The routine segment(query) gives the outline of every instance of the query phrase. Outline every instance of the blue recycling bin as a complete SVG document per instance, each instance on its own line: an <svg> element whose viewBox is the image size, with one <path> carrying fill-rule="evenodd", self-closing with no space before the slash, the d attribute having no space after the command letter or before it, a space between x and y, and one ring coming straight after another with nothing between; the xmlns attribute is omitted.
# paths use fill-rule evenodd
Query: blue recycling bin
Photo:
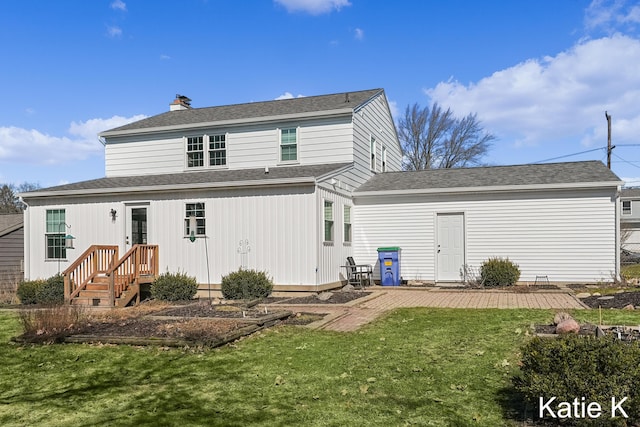
<svg viewBox="0 0 640 427"><path fill-rule="evenodd" d="M382 247L377 249L380 267L380 277L382 286L401 286L400 261L400 247Z"/></svg>

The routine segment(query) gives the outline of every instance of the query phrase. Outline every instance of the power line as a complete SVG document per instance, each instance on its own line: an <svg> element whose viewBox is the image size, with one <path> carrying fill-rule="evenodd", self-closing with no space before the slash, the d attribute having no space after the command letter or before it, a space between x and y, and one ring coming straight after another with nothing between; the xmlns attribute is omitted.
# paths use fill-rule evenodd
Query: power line
<svg viewBox="0 0 640 427"><path fill-rule="evenodd" d="M614 156L619 159L623 162L629 164L629 165L640 169L640 166L637 165L629 161L627 161L614 153L613 152L613 156Z"/></svg>
<svg viewBox="0 0 640 427"><path fill-rule="evenodd" d="M600 150L605 150L608 148L606 147L599 147L597 148L588 150L580 152L570 154L552 158L534 162L532 162L532 164L545 163L547 162L575 156L583 154Z"/></svg>

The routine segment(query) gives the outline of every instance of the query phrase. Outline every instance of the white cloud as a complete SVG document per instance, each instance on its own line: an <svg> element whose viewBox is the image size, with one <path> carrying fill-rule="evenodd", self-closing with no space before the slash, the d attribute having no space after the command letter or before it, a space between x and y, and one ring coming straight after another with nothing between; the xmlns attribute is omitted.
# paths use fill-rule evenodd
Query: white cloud
<svg viewBox="0 0 640 427"><path fill-rule="evenodd" d="M112 38L117 38L121 36L122 34L122 29L116 26L107 26L107 35Z"/></svg>
<svg viewBox="0 0 640 427"><path fill-rule="evenodd" d="M289 92L285 92L285 93L275 98L275 100L279 100L297 98L301 98L306 96L300 94L294 97L294 95L293 94Z"/></svg>
<svg viewBox="0 0 640 427"><path fill-rule="evenodd" d="M466 85L452 79L424 91L432 100L452 109L459 116L475 112L485 128L504 140L507 135L516 146L537 145L545 141L557 141L564 138L580 141L586 148L606 144L606 123L604 111L608 110L613 117L616 141L620 143L637 142L637 136L640 132L640 68L640 40L620 35L581 42L570 49L555 56L529 60L497 72L477 82Z"/></svg>
<svg viewBox="0 0 640 427"><path fill-rule="evenodd" d="M170 60L171 58L170 56L165 54L161 54L160 57L161 60Z"/></svg>
<svg viewBox="0 0 640 427"><path fill-rule="evenodd" d="M318 15L331 12L335 9L338 11L343 7L349 6L352 4L347 0L274 0L274 2L283 6L290 12L305 12L314 15Z"/></svg>
<svg viewBox="0 0 640 427"><path fill-rule="evenodd" d="M123 11L127 11L127 7L125 3L121 0L114 0L110 5L111 8L114 9Z"/></svg>
<svg viewBox="0 0 640 427"><path fill-rule="evenodd" d="M354 31L354 35L355 39L359 40L363 40L364 38L364 32L362 29L358 28L357 27Z"/></svg>
<svg viewBox="0 0 640 427"><path fill-rule="evenodd" d="M623 0L593 0L585 12L585 26L587 30L603 30L610 33L616 32L623 29L630 30L634 29L636 24L640 24L640 6L635 1Z"/></svg>
<svg viewBox="0 0 640 427"><path fill-rule="evenodd" d="M106 119L92 119L82 122L72 122L68 130L69 136L55 136L43 133L34 129L30 130L16 127L0 127L0 161L8 161L44 165L62 164L85 159L91 156L102 152L102 146L96 137L99 132L127 124L145 118L145 115L136 115L128 118L117 116Z"/></svg>

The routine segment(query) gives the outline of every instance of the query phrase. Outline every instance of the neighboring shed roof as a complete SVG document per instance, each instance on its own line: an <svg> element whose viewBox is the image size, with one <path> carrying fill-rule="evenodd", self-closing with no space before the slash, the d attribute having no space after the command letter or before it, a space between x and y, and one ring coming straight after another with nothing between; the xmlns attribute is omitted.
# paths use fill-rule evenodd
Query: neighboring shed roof
<svg viewBox="0 0 640 427"><path fill-rule="evenodd" d="M23 212L19 214L0 214L0 237L12 232L18 229L23 226L24 220Z"/></svg>
<svg viewBox="0 0 640 427"><path fill-rule="evenodd" d="M361 91L269 101L182 110L170 111L113 129L101 133L100 136L105 137L116 135L131 131L151 130L155 128L166 128L204 124L214 125L218 122L236 121L241 120L251 121L262 118L283 116L307 113L336 111L345 109L352 110L365 103L383 91L381 88Z"/></svg>
<svg viewBox="0 0 640 427"><path fill-rule="evenodd" d="M640 188L623 188L621 191L621 198L640 198Z"/></svg>
<svg viewBox="0 0 640 427"><path fill-rule="evenodd" d="M434 191L442 191L460 189L475 189L479 192L483 188L495 188L519 186L525 187L566 186L574 187L579 184L591 183L617 185L622 184L619 178L602 163L598 161L585 161L581 162L482 167L471 168L436 169L410 172L394 172L378 174L364 184L355 192L355 196L371 192Z"/></svg>
<svg viewBox="0 0 640 427"><path fill-rule="evenodd" d="M282 185L309 182L343 168L351 165L351 163L279 167L270 167L266 173L265 168L236 170L214 170L155 175L116 177L103 178L41 189L21 194L22 198L54 196L72 194L89 194L134 191L184 189L194 188L229 187L244 185Z"/></svg>

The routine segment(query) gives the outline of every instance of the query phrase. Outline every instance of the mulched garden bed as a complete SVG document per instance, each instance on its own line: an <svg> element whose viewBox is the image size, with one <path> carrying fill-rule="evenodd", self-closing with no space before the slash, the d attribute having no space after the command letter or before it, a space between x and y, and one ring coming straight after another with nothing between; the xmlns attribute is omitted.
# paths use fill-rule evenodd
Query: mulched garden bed
<svg viewBox="0 0 640 427"><path fill-rule="evenodd" d="M339 291L337 292L331 292L331 296L325 300L319 296L323 294L302 297L285 299L278 302L276 304L278 303L286 305L291 304L344 304L360 298L364 298L373 292L357 291Z"/></svg>
<svg viewBox="0 0 640 427"><path fill-rule="evenodd" d="M640 331L637 327L633 328L624 326L614 326L610 327L606 326L601 328L605 336L613 336L623 341L636 341L640 340ZM535 325L535 333L539 335L552 335L556 336L555 332L556 326L554 325ZM596 334L597 326L592 324L586 323L588 324L581 324L578 335L591 336L595 336Z"/></svg>
<svg viewBox="0 0 640 427"><path fill-rule="evenodd" d="M593 296L581 299L581 301L591 308L610 308L621 309L631 304L636 308L640 308L640 291L634 291L630 292L626 292L603 295L604 296Z"/></svg>

